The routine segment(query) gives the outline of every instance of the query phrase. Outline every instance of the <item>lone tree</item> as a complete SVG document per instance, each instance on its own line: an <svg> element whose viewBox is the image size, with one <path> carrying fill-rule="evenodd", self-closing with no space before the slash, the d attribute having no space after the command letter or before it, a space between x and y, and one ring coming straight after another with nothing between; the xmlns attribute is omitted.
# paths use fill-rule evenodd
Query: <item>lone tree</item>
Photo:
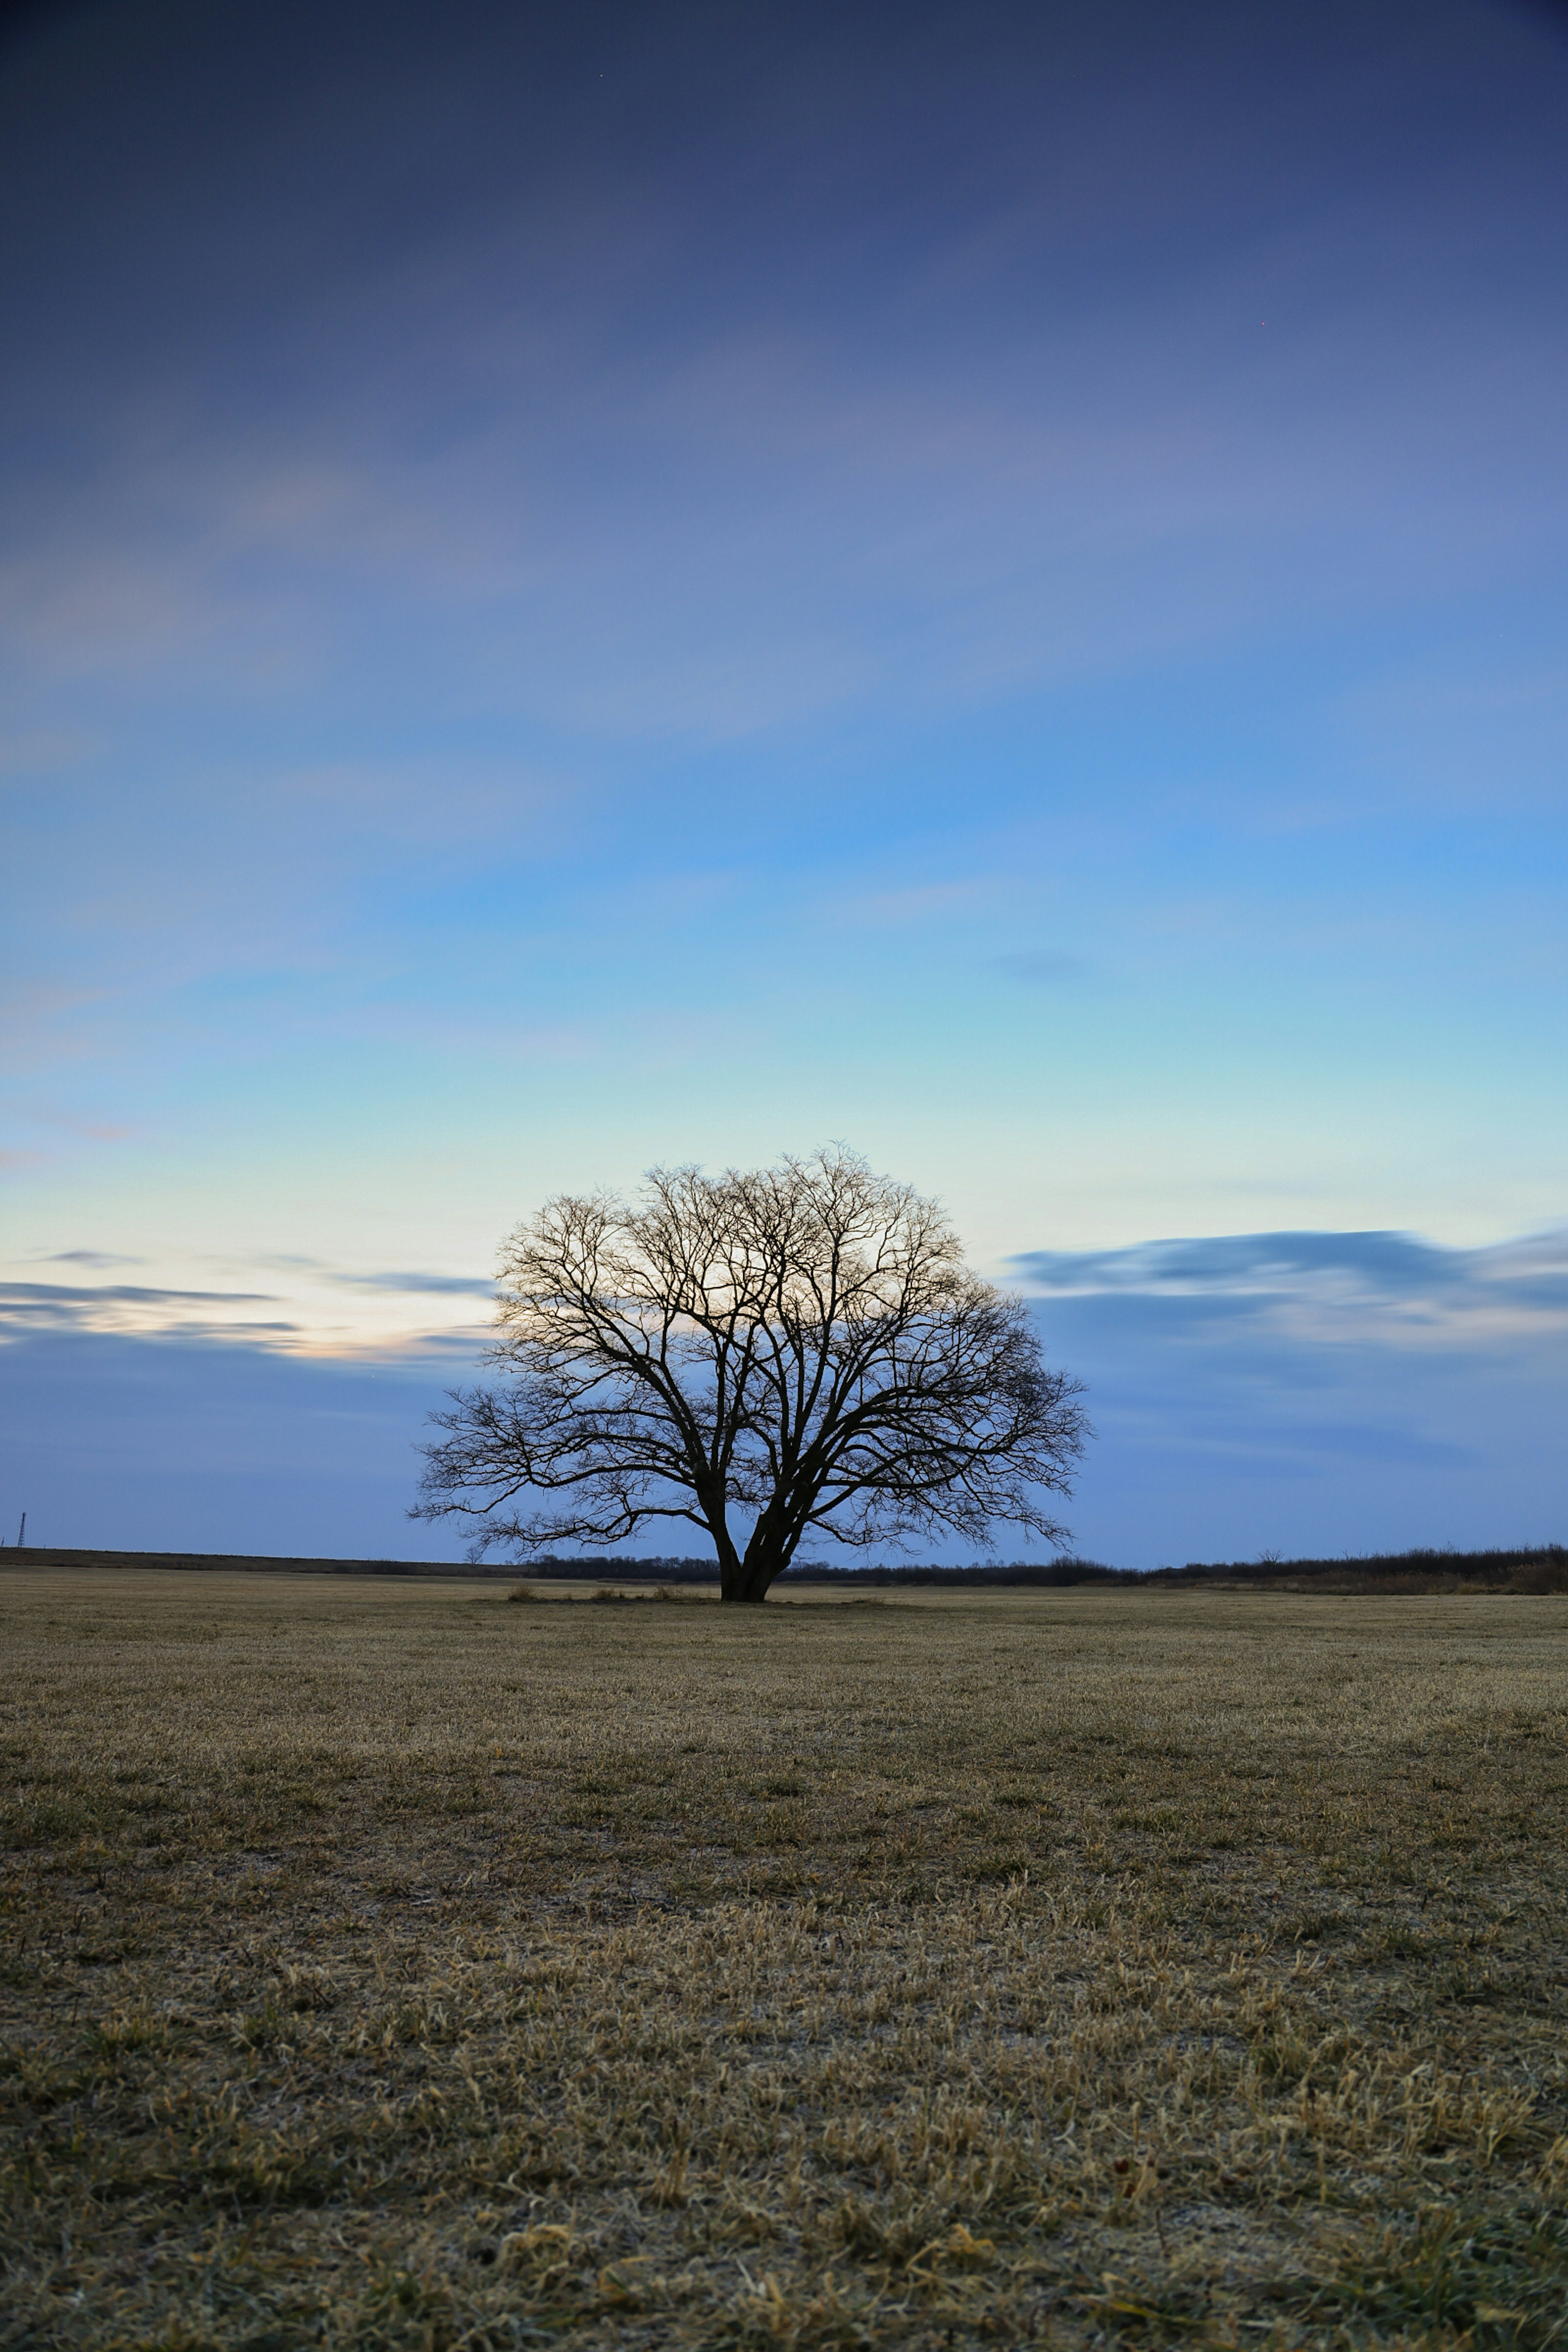
<svg viewBox="0 0 1568 2352"><path fill-rule="evenodd" d="M952 1227L939 1207L842 1150L711 1179L693 1168L654 1171L636 1205L601 1195L554 1199L513 1234L502 1255L492 1363L505 1370L505 1385L455 1391L440 1413L413 1517L472 1519L471 1559L503 1543L522 1554L565 1540L613 1545L657 1519L688 1519L712 1538L725 1601L759 1602L812 1528L853 1547L940 1530L984 1544L994 1521L1013 1521L1054 1542L1068 1532L1046 1514L1046 1497L1066 1494L1087 1433L1077 1381L1046 1367L1026 1306L967 1271ZM731 1514L752 1525L741 1550Z"/></svg>

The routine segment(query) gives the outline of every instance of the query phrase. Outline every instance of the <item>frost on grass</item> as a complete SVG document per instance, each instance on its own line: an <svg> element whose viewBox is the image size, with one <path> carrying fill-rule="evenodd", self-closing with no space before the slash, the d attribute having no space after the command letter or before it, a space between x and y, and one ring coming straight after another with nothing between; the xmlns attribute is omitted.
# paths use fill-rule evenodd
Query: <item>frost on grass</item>
<svg viewBox="0 0 1568 2352"><path fill-rule="evenodd" d="M1402 1600L1073 1593L912 1598L869 1612L802 1602L741 1618L710 1608L506 1607L491 1590L58 1573L0 1578L5 1650L2 2339L59 2347L429 2347L1095 2344L1540 2345L1559 2341L1568 2290L1563 1816L1568 1605L1555 1599Z"/></svg>

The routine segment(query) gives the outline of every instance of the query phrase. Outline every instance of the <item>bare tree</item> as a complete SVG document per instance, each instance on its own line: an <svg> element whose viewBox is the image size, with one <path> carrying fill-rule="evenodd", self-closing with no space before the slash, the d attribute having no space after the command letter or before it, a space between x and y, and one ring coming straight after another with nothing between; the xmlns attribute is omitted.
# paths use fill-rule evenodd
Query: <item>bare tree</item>
<svg viewBox="0 0 1568 2352"><path fill-rule="evenodd" d="M942 1210L842 1150L710 1180L695 1168L654 1171L635 1205L605 1196L554 1199L510 1237L500 1269L496 1339L487 1358L509 1375L505 1386L453 1391L430 1446L415 1517L462 1517L475 1522L470 1559L500 1543L524 1553L567 1540L608 1546L660 1519L688 1519L714 1542L725 1601L760 1601L811 1529L858 1548L925 1531L986 1543L993 1521L1014 1521L1055 1542L1067 1535L1044 1508L1048 1495L1066 1495L1087 1433L1077 1381L1046 1367L1026 1305L970 1274ZM752 1523L742 1551L731 1515Z"/></svg>

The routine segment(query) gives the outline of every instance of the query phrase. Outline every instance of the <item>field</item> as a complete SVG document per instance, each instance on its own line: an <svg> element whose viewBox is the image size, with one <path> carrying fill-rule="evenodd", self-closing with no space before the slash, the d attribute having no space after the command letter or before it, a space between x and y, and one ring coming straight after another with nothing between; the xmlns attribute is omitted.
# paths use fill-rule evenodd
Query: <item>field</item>
<svg viewBox="0 0 1568 2352"><path fill-rule="evenodd" d="M1397 1599L1097 1591L788 1601L734 1613L708 1600L510 1602L493 1586L16 1570L0 1574L5 1772L0 2339L9 2346L268 2348L632 2346L1568 2345L1567 1601L1553 1597Z"/></svg>

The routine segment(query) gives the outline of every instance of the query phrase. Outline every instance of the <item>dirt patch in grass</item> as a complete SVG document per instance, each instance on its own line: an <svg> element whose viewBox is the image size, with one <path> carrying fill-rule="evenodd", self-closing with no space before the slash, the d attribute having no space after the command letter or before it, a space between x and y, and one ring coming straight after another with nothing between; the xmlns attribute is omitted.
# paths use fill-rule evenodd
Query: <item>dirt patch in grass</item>
<svg viewBox="0 0 1568 2352"><path fill-rule="evenodd" d="M264 2352L264 2347L653 2347L1050 2344L1535 2345L1559 2341L1568 2296L1568 1966L1563 1936L1568 1607L1555 1599L1388 1600L1071 1592L900 1599L874 1611L509 1605L490 1589L16 1571L0 1576L4 2262L0 2336L16 2345Z"/></svg>

